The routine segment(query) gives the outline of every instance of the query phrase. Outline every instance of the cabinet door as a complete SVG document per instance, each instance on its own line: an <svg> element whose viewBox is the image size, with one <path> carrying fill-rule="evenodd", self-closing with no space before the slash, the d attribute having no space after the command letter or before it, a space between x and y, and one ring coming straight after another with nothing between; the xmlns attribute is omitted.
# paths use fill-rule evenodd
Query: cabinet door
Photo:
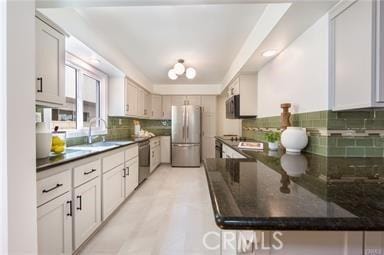
<svg viewBox="0 0 384 255"><path fill-rule="evenodd" d="M132 159L127 162L126 161L125 185L125 197L129 196L134 190L138 185L138 174L139 168L138 159L137 157Z"/></svg>
<svg viewBox="0 0 384 255"><path fill-rule="evenodd" d="M215 138L213 137L204 137L202 140L203 144L202 145L202 150L203 158L204 160L208 158L215 158Z"/></svg>
<svg viewBox="0 0 384 255"><path fill-rule="evenodd" d="M144 115L147 119L148 118L152 117L152 98L150 94L145 91L144 92Z"/></svg>
<svg viewBox="0 0 384 255"><path fill-rule="evenodd" d="M71 193L69 192L37 208L38 244L38 254L46 255L57 254L72 254L72 210Z"/></svg>
<svg viewBox="0 0 384 255"><path fill-rule="evenodd" d="M158 95L152 95L152 118L155 119L161 119L163 117L162 113L162 97Z"/></svg>
<svg viewBox="0 0 384 255"><path fill-rule="evenodd" d="M156 165L155 152L155 148L151 148L150 153L150 172L151 172L155 169Z"/></svg>
<svg viewBox="0 0 384 255"><path fill-rule="evenodd" d="M36 82L36 100L42 102L61 105L65 103L65 36L55 30L40 20L36 18L36 75L37 73Z"/></svg>
<svg viewBox="0 0 384 255"><path fill-rule="evenodd" d="M186 96L172 96L171 101L172 99L172 105L177 106L181 106L186 104L187 102L186 103L187 99Z"/></svg>
<svg viewBox="0 0 384 255"><path fill-rule="evenodd" d="M202 136L205 137L215 137L216 135L216 115L214 114L203 113L202 122Z"/></svg>
<svg viewBox="0 0 384 255"><path fill-rule="evenodd" d="M137 116L144 117L145 115L144 111L145 107L145 95L143 89L139 88L138 87L137 100Z"/></svg>
<svg viewBox="0 0 384 255"><path fill-rule="evenodd" d="M125 170L124 165L121 165L103 175L103 192L102 196L103 202L102 209L103 221L123 202L125 195L125 180L124 182Z"/></svg>
<svg viewBox="0 0 384 255"><path fill-rule="evenodd" d="M163 163L170 163L170 155L171 151L170 140L170 136L163 136L162 135L160 144L161 148L161 158L160 162Z"/></svg>
<svg viewBox="0 0 384 255"><path fill-rule="evenodd" d="M162 115L163 119L171 119L171 109L172 103L171 96L162 96Z"/></svg>
<svg viewBox="0 0 384 255"><path fill-rule="evenodd" d="M216 113L216 96L202 96L201 99L202 112L205 113Z"/></svg>
<svg viewBox="0 0 384 255"><path fill-rule="evenodd" d="M100 224L101 220L101 207L100 178L98 177L80 186L74 190L74 244L76 249L95 231Z"/></svg>
<svg viewBox="0 0 384 255"><path fill-rule="evenodd" d="M138 103L138 91L137 87L130 83L127 83L126 88L127 88L126 93L126 102L125 109L126 115L130 116L134 116L138 114L138 107L137 109Z"/></svg>
<svg viewBox="0 0 384 255"><path fill-rule="evenodd" d="M186 101L187 99L187 104L191 105L195 105L200 106L201 104L201 96L187 96Z"/></svg>
<svg viewBox="0 0 384 255"><path fill-rule="evenodd" d="M333 36L333 73L334 78L333 81L333 110L340 110L369 107L372 105L372 86L373 82L372 71L373 66L372 49L373 28L372 19L372 1L365 1L361 0L355 2L334 18L332 22Z"/></svg>

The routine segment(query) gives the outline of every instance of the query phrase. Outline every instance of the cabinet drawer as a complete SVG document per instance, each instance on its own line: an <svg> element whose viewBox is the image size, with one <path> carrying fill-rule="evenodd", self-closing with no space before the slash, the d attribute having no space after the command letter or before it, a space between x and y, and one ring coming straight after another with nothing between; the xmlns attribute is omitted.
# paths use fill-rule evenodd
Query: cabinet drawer
<svg viewBox="0 0 384 255"><path fill-rule="evenodd" d="M103 173L104 173L122 164L124 164L125 160L124 159L125 153L122 151L103 158Z"/></svg>
<svg viewBox="0 0 384 255"><path fill-rule="evenodd" d="M160 137L155 137L157 138L152 138L150 141L150 145L152 148L156 146L159 146L160 144Z"/></svg>
<svg viewBox="0 0 384 255"><path fill-rule="evenodd" d="M128 147L128 148L125 152L125 161L127 161L138 156L138 147L139 146L136 145L132 146Z"/></svg>
<svg viewBox="0 0 384 255"><path fill-rule="evenodd" d="M66 171L59 174L55 175L49 177L38 181L37 184L37 205L39 206L61 195L70 190L71 182L71 172L70 170L66 170Z"/></svg>
<svg viewBox="0 0 384 255"><path fill-rule="evenodd" d="M74 187L76 187L100 175L101 169L101 164L100 160L97 160L92 162L73 168L74 178Z"/></svg>

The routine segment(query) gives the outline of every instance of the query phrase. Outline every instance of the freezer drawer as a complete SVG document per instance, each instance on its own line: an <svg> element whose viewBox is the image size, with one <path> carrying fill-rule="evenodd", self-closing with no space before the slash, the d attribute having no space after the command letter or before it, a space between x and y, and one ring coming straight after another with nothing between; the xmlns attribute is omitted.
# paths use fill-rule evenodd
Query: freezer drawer
<svg viewBox="0 0 384 255"><path fill-rule="evenodd" d="M200 144L172 144L172 166L179 167L200 167Z"/></svg>

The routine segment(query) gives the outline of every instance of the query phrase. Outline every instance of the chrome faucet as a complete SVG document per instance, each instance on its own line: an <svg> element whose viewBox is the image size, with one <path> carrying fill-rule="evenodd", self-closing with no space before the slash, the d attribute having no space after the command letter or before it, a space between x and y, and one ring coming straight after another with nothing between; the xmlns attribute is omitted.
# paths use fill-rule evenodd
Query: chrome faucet
<svg viewBox="0 0 384 255"><path fill-rule="evenodd" d="M101 118L95 117L97 118L92 118L89 123L89 128L88 139L88 143L91 144L92 144L92 124L97 122L96 121L98 120L103 122L106 128L107 128L107 124L105 120ZM105 138L103 135L103 142L105 142Z"/></svg>

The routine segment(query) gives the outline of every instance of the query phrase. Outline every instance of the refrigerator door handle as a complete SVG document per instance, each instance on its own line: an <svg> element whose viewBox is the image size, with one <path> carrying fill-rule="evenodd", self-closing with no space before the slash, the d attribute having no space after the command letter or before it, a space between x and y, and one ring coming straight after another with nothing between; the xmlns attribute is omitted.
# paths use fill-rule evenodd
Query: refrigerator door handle
<svg viewBox="0 0 384 255"><path fill-rule="evenodd" d="M184 106L183 117L183 121L182 134L182 138L185 143L185 117L186 111L185 113L185 108Z"/></svg>
<svg viewBox="0 0 384 255"><path fill-rule="evenodd" d="M172 144L172 146L177 147L190 147L197 146L200 144Z"/></svg>
<svg viewBox="0 0 384 255"><path fill-rule="evenodd" d="M188 141L189 137L189 113L190 112L186 111L186 138Z"/></svg>

